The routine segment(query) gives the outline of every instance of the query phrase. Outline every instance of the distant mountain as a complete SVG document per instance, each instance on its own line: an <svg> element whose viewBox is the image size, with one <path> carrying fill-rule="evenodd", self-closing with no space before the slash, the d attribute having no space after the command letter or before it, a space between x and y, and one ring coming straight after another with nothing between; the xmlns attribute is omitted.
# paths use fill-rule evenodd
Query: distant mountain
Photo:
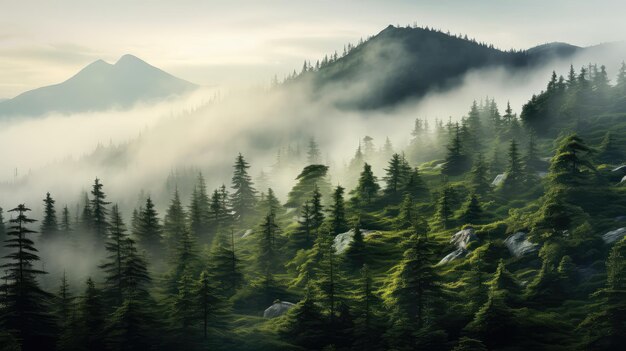
<svg viewBox="0 0 626 351"><path fill-rule="evenodd" d="M419 97L429 92L453 87L460 82L464 75L470 70L497 66L520 68L532 66L553 58L567 57L582 49L572 45L561 43L546 44L524 51L503 51L486 44L434 30L421 28L410 28L389 26L368 40L352 49L344 56L321 65L321 69L311 71L301 75L295 80L305 79L311 81L314 87L313 94L328 95L328 90L341 92L337 98L340 103L349 107L376 108L388 106L412 97Z"/></svg>
<svg viewBox="0 0 626 351"><path fill-rule="evenodd" d="M169 96L182 94L193 90L198 87L191 83L173 76L159 69L132 55L124 55L114 64L110 64L102 60L95 61L84 68L71 78L59 84L44 87L25 92L11 99L0 101L0 117L17 116L36 116L51 112L68 113L105 110L112 108L127 108L140 101L148 101L161 99Z"/></svg>

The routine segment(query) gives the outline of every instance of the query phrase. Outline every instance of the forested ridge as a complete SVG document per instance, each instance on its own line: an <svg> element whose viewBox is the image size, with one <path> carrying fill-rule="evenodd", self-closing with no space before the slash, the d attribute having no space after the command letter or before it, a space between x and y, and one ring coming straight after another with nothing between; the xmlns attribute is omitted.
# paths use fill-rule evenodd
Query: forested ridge
<svg viewBox="0 0 626 351"><path fill-rule="evenodd" d="M305 163L285 201L280 201L264 179L252 180L249 161L241 154L235 155L230 185L208 190L203 174L197 173L192 195L183 198L173 183L171 200L161 214L149 195L138 209L121 208L107 194L106 179L96 178L75 212L72 204L57 204L52 193L43 194L44 215L33 219L28 204L4 204L0 216L0 239L4 240L0 300L0 349L5 350L223 350L621 350L626 342L626 160L626 67L624 63L612 83L604 66L591 65L550 76L545 90L529 98L518 117L507 102L501 107L491 98L478 99L458 121L415 119L410 146L397 151L388 138L380 149L365 135L346 169L342 183L330 178L329 166L322 161L323 147L311 137L306 151L280 158L275 167ZM69 267L49 267L42 253L51 247L95 253L98 268L81 277L68 276ZM384 163L384 174L375 172L380 162Z"/></svg>

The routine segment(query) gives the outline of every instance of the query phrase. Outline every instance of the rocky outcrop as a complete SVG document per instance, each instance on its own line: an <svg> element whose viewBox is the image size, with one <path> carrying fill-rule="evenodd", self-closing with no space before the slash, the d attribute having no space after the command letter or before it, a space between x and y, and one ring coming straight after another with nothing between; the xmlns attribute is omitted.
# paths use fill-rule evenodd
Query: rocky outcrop
<svg viewBox="0 0 626 351"><path fill-rule="evenodd" d="M335 236L333 244L336 253L339 254L343 253L349 246L352 243L354 235L354 230L352 229L347 232L339 234ZM373 233L373 230L364 229L360 229L361 233L365 237Z"/></svg>
<svg viewBox="0 0 626 351"><path fill-rule="evenodd" d="M610 231L602 235L602 239L606 244L610 244L622 239L626 234L626 227L622 227L612 231Z"/></svg>
<svg viewBox="0 0 626 351"><path fill-rule="evenodd" d="M284 314L290 309L295 306L295 304L290 302L282 301L275 301L271 306L264 310L263 317L266 318L273 318L278 317Z"/></svg>
<svg viewBox="0 0 626 351"><path fill-rule="evenodd" d="M498 174L494 179L491 184L495 187L499 186L506 178L506 173L502 173L504 174Z"/></svg>
<svg viewBox="0 0 626 351"><path fill-rule="evenodd" d="M469 243L476 241L478 241L478 237L475 234L474 228L468 227L454 234L449 242L458 248L450 253L440 260L438 265L445 264L457 259L465 257L468 253L472 252L468 248Z"/></svg>
<svg viewBox="0 0 626 351"><path fill-rule="evenodd" d="M538 244L530 242L526 237L526 233L522 232L516 232L505 239L504 242L505 245L513 256L520 257L532 253L536 252L538 249Z"/></svg>

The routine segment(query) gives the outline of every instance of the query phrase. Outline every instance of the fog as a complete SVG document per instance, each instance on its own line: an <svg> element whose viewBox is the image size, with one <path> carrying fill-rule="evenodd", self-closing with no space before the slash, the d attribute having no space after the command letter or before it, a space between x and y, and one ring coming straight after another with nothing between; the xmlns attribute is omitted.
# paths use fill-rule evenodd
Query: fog
<svg viewBox="0 0 626 351"><path fill-rule="evenodd" d="M613 81L624 55L623 46L590 51L566 61L552 61L534 69L512 72L500 67L469 72L458 87L446 92L436 92L389 109L374 111L362 111L338 108L338 99L345 99L348 94L360 94L362 86L351 90L334 90L330 88L311 98L311 87L306 84L290 85L286 88L261 88L218 93L214 90L201 90L189 95L154 104L139 105L129 110L65 115L51 115L35 119L16 119L0 122L0 204L5 211L22 202L33 209L32 218L40 219L45 192L50 192L56 200L58 216L63 205L68 205L74 215L84 192L89 191L95 177L101 178L108 201L119 204L126 218L147 194L153 197L161 216L168 204L172 189L166 181L179 179L184 202L188 204L189 180L202 170L210 191L222 184L229 186L233 160L240 151L252 166L250 173L254 179L261 171L271 173L280 147L300 147L304 155L309 138L314 137L319 144L324 161L331 166L332 184L341 184L343 167L353 156L360 140L366 135L372 136L377 147L381 147L388 136L398 152L409 144L414 118L457 120L466 114L473 100L494 98L502 111L509 100L516 114L531 96L545 88L552 70L565 76L572 62L577 69L591 62L605 65ZM77 253L70 249L51 244L43 250L47 265L67 269ZM294 182L300 166L271 174L269 184L283 201ZM81 277L97 264L89 252L73 273ZM379 84L384 77L380 72L364 79L361 84ZM381 179L382 165L374 171Z"/></svg>

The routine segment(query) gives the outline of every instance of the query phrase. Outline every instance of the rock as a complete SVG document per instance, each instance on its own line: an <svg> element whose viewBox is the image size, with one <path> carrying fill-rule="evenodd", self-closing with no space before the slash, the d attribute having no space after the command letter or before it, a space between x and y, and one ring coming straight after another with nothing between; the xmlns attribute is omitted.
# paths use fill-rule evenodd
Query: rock
<svg viewBox="0 0 626 351"><path fill-rule="evenodd" d="M626 176L622 177L622 178L620 182L620 184L625 182L626 180Z"/></svg>
<svg viewBox="0 0 626 351"><path fill-rule="evenodd" d="M626 236L626 227L623 227L612 231L610 231L602 235L603 240L606 244L610 244L615 242Z"/></svg>
<svg viewBox="0 0 626 351"><path fill-rule="evenodd" d="M438 264L439 265L448 263L459 258L467 256L471 252L466 248L470 242L476 241L479 239L475 234L474 228L468 227L454 234L449 242L453 244L458 248L456 250L450 253L443 258Z"/></svg>
<svg viewBox="0 0 626 351"><path fill-rule="evenodd" d="M253 230L252 229L248 229L242 234L241 238L245 238L252 234L253 232Z"/></svg>
<svg viewBox="0 0 626 351"><path fill-rule="evenodd" d="M538 244L528 241L526 237L526 233L522 232L516 232L505 239L504 243L512 255L516 257L520 257L530 253L536 252L538 249Z"/></svg>
<svg viewBox="0 0 626 351"><path fill-rule="evenodd" d="M343 253L349 246L353 240L354 234L354 230L352 229L347 232L336 235L334 239L333 245L337 254ZM360 229L363 236L365 237L373 233L375 231L364 229Z"/></svg>
<svg viewBox="0 0 626 351"><path fill-rule="evenodd" d="M273 318L278 317L284 314L290 309L295 306L295 304L290 302L276 300L271 306L264 310L263 317L266 318Z"/></svg>
<svg viewBox="0 0 626 351"><path fill-rule="evenodd" d="M468 244L473 241L477 241L479 239L475 234L474 227L468 227L454 234L451 239L450 242L460 249L467 249Z"/></svg>
<svg viewBox="0 0 626 351"><path fill-rule="evenodd" d="M492 182L492 186L499 186L506 178L506 173L502 173L504 174L498 174L494 179Z"/></svg>
<svg viewBox="0 0 626 351"><path fill-rule="evenodd" d="M622 165L618 167L617 167L612 170L612 172L620 172L626 174L626 165Z"/></svg>
<svg viewBox="0 0 626 351"><path fill-rule="evenodd" d="M462 248L458 248L458 249L450 253L440 260L440 262L436 265L440 265L448 263L459 258L464 258L470 252L467 250Z"/></svg>

